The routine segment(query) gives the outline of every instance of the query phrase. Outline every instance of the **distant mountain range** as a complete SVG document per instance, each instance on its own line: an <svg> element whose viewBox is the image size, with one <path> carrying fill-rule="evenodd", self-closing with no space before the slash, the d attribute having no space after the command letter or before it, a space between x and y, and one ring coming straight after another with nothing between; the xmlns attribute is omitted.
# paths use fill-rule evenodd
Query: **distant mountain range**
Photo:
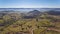
<svg viewBox="0 0 60 34"><path fill-rule="evenodd" d="M53 10L60 11L60 8L0 8L0 11L21 11L25 12L23 11L27 12L35 10L38 10L44 12L42 11L46 11Z"/></svg>
<svg viewBox="0 0 60 34"><path fill-rule="evenodd" d="M36 18L34 17L39 16L46 13L46 14L53 15L60 15L60 8L0 8L0 16L7 15L5 14L10 14L12 11L15 15L15 13L19 13L20 14L21 13L24 17L25 18Z"/></svg>
<svg viewBox="0 0 60 34"><path fill-rule="evenodd" d="M60 8L0 8L0 13L5 13L5 12L7 13L10 12L8 13L12 12L16 12L20 13L18 12L22 13L26 13L27 11L28 15L37 15L42 12L47 12L48 14L55 15L60 15Z"/></svg>

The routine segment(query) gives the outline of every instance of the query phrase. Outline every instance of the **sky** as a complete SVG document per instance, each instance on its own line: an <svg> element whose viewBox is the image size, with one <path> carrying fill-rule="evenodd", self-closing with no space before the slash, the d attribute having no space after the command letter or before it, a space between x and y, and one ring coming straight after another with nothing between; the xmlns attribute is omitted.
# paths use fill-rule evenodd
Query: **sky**
<svg viewBox="0 0 60 34"><path fill-rule="evenodd" d="M60 8L60 0L0 0L0 8Z"/></svg>

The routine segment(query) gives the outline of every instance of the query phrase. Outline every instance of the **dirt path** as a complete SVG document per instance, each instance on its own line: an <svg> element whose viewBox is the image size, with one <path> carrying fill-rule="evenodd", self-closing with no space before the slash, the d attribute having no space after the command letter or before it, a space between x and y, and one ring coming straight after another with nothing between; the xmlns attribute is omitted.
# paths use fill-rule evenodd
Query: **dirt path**
<svg viewBox="0 0 60 34"><path fill-rule="evenodd" d="M46 30L51 30L55 31L60 32L60 30L55 28L49 28Z"/></svg>

